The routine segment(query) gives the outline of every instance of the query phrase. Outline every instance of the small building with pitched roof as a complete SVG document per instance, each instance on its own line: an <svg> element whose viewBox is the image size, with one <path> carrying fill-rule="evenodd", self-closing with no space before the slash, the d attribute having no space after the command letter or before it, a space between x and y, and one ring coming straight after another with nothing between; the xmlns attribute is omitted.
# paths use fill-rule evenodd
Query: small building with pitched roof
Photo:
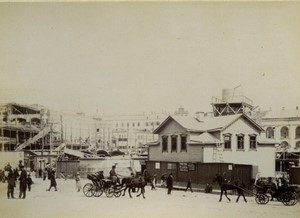
<svg viewBox="0 0 300 218"><path fill-rule="evenodd" d="M147 164L152 166L157 175L161 164L167 164L167 167L161 167L174 172L184 163L194 163L195 167L199 163L229 163L235 165L252 165L252 179L258 172L265 176L274 176L275 172L275 148L276 140L261 139L261 133L264 132L263 128L245 114L237 114L233 115L214 117L204 117L200 120L193 117L183 116L169 116L154 130L154 134L159 134L158 141L149 145L149 160Z"/></svg>

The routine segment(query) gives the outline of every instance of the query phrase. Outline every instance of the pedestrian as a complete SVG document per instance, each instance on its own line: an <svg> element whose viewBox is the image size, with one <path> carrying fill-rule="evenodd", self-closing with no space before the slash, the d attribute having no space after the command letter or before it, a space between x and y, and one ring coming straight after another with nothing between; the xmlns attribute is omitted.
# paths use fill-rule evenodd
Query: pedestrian
<svg viewBox="0 0 300 218"><path fill-rule="evenodd" d="M77 191L77 192L81 192L80 191L82 187L81 186L80 178L80 174L78 171L75 176L76 185Z"/></svg>
<svg viewBox="0 0 300 218"><path fill-rule="evenodd" d="M39 178L42 178L43 171L40 167L38 171Z"/></svg>
<svg viewBox="0 0 300 218"><path fill-rule="evenodd" d="M19 187L20 191L19 194L19 198L25 199L26 197L27 181L27 173L24 168L24 166L20 164L19 167L21 171L19 179L20 183Z"/></svg>
<svg viewBox="0 0 300 218"><path fill-rule="evenodd" d="M154 173L153 178L151 184L152 188L151 186L151 190L156 190L156 183L157 179L156 181L156 176Z"/></svg>
<svg viewBox="0 0 300 218"><path fill-rule="evenodd" d="M48 170L47 172L46 168L44 168L43 173L43 180L45 181L48 175Z"/></svg>
<svg viewBox="0 0 300 218"><path fill-rule="evenodd" d="M189 187L192 193L193 192L191 184L191 180L189 177L187 184L187 188L186 186L185 193L188 189Z"/></svg>
<svg viewBox="0 0 300 218"><path fill-rule="evenodd" d="M53 186L55 189L56 192L57 190L57 185L55 177L55 172L53 169L49 174L50 181L50 185L49 189L45 190L47 191L50 191Z"/></svg>
<svg viewBox="0 0 300 218"><path fill-rule="evenodd" d="M167 178L167 182L168 194L171 194L172 188L173 190L173 175L171 172Z"/></svg>
<svg viewBox="0 0 300 218"><path fill-rule="evenodd" d="M15 181L16 179L12 170L10 170L8 176L8 185L7 196L8 200L10 198L14 198L14 189L16 185L15 182L17 181Z"/></svg>
<svg viewBox="0 0 300 218"><path fill-rule="evenodd" d="M28 174L27 179L27 185L29 193L31 190L31 186L33 183L32 179L30 174Z"/></svg>
<svg viewBox="0 0 300 218"><path fill-rule="evenodd" d="M205 189L205 193L211 193L212 192L212 188L210 184L207 184Z"/></svg>
<svg viewBox="0 0 300 218"><path fill-rule="evenodd" d="M166 184L165 183L166 179L166 175L164 173L161 177L161 186L165 186Z"/></svg>

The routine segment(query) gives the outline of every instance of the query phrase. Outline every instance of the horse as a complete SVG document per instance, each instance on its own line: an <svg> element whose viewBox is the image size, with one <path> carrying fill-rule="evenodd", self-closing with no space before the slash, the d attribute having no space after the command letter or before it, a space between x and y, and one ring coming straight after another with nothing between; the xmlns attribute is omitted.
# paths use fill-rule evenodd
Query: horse
<svg viewBox="0 0 300 218"><path fill-rule="evenodd" d="M224 191L226 198L230 201L231 201L229 197L227 195L227 190L236 190L238 193L238 199L237 197L236 202L238 202L241 195L243 196L245 202L247 203L247 201L245 197L244 192L245 185L244 183L240 184L238 183L240 182L236 181L232 184L233 183L225 182L223 178L223 177L217 174L216 175L213 181L218 183L221 190L219 202L223 201L222 200L222 196Z"/></svg>
<svg viewBox="0 0 300 218"><path fill-rule="evenodd" d="M123 178L121 183L124 185L125 185L124 192L122 196L125 196L126 191L128 188L128 192L131 199L132 198L131 194L131 190L135 188L141 189L141 193L136 196L139 197L141 195L143 195L144 200L145 198L144 194L145 192L145 187L147 183L144 178L145 177L140 176L136 178L134 177L129 177Z"/></svg>

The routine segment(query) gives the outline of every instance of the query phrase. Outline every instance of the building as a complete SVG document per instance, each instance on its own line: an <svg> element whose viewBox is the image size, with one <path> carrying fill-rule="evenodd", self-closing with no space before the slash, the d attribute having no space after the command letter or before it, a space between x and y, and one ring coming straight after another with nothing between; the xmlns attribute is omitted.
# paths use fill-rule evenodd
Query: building
<svg viewBox="0 0 300 218"><path fill-rule="evenodd" d="M278 146L276 148L276 172L279 174L289 174L290 168L294 166L299 166L300 152L300 111L298 107L295 109L288 109L282 108L281 110L277 110L259 111L252 117L265 129L264 138L269 139L275 140L279 142Z"/></svg>
<svg viewBox="0 0 300 218"><path fill-rule="evenodd" d="M148 114L145 113L137 115L105 115L101 116L101 123L99 123L97 127L98 145L104 149L119 149L128 152L135 153L139 147L143 147L144 145L157 139L157 135L153 134L153 130L158 127L161 123L168 115L165 113L150 113Z"/></svg>
<svg viewBox="0 0 300 218"><path fill-rule="evenodd" d="M251 180L259 171L261 175L270 176L274 176L275 172L275 150L274 145L277 143L273 140L267 140L262 138L263 128L245 114L238 114L234 115L213 117L207 117L200 120L192 117L184 116L170 116L161 123L153 132L158 135L158 141L149 145L149 157L147 167L151 171L155 171L154 173L160 174L162 168L168 172L175 171L175 180L181 177L176 177L183 165L193 165L193 168L197 167L199 163L229 163L233 165L243 165L252 166L251 171Z"/></svg>

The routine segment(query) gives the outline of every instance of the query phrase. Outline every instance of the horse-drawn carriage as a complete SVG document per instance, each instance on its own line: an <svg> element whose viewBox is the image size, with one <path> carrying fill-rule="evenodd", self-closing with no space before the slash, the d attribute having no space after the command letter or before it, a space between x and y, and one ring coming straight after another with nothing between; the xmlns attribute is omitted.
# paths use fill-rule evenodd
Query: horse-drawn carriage
<svg viewBox="0 0 300 218"><path fill-rule="evenodd" d="M120 197L122 190L121 191L122 185L114 183L113 181L109 179L99 178L99 175L95 174L87 174L87 178L92 181L89 183L85 184L83 188L83 192L86 197L93 197L91 196L100 197L104 192L108 198L109 196L109 198L113 196L118 197Z"/></svg>
<svg viewBox="0 0 300 218"><path fill-rule="evenodd" d="M226 181L221 175L216 175L214 181L218 182L221 190L220 197L221 202L223 193L225 193L225 197L230 201L230 200L227 196L227 190L236 190L238 193L238 197L236 201L237 203L241 195L243 197L245 202L247 202L244 193L248 194L255 197L255 201L259 204L268 204L269 200L275 198L282 203L287 206L291 206L295 205L298 201L297 190L296 186L289 185L283 181L281 185L277 187L275 184L268 181L267 182L262 178L256 181L254 187L254 191L246 190L245 185L236 181L234 182Z"/></svg>
<svg viewBox="0 0 300 218"><path fill-rule="evenodd" d="M270 197L272 201L274 198L281 202L285 205L288 206L292 206L294 205L298 202L297 187L298 186L288 185L284 179L280 179L282 180L282 184L277 186L276 185L272 180L271 176L267 181L265 178L261 178L257 180L255 184L256 194L256 202L260 204L264 204L269 203Z"/></svg>
<svg viewBox="0 0 300 218"><path fill-rule="evenodd" d="M143 198L145 198L144 194L145 192L144 186L145 187L150 180L151 176L146 177L146 178L142 176L130 177L124 177L120 182L120 178L117 178L117 179L116 183L109 179L104 179L103 175L99 177L99 173L91 173L87 175L87 177L91 182L84 185L83 189L83 193L88 197L93 197L91 196L100 197L104 192L108 198L109 196L109 198L113 196L118 197L120 197L123 191L123 197L125 194L126 190L128 190L129 196L132 197L131 194L131 190L135 190L136 188L140 189L140 194L136 195L138 196L143 195Z"/></svg>

